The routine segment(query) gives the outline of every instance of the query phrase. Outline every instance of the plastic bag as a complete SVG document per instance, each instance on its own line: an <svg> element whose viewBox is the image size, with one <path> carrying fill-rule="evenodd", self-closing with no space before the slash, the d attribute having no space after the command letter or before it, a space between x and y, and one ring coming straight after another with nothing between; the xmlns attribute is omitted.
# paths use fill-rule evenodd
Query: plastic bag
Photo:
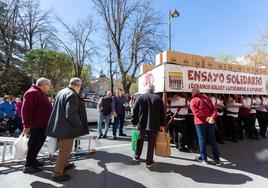
<svg viewBox="0 0 268 188"><path fill-rule="evenodd" d="M22 160L25 159L26 155L27 155L28 147L28 139L26 135L25 134L21 134L18 139L14 142L14 158L18 160Z"/></svg>
<svg viewBox="0 0 268 188"><path fill-rule="evenodd" d="M137 143L139 135L138 131L134 128L132 128L132 132L131 145L132 151L136 151L137 147Z"/></svg>
<svg viewBox="0 0 268 188"><path fill-rule="evenodd" d="M57 150L57 144L58 140L56 138L50 137L48 135L47 139L47 143L48 153L50 154L54 154Z"/></svg>

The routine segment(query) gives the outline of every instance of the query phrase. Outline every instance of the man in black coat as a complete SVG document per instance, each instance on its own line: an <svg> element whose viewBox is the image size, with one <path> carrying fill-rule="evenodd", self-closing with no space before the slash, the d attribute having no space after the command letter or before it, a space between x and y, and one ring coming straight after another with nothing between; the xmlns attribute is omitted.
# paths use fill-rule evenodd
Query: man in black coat
<svg viewBox="0 0 268 188"><path fill-rule="evenodd" d="M152 166L153 162L154 150L156 142L156 138L157 134L160 129L160 126L164 126L165 120L165 118L163 102L159 96L155 94L154 93L154 85L148 85L146 88L146 94L143 94L138 97L135 103L133 111L132 122L134 126L138 126L139 132L139 137L137 143L137 149L135 155L135 160L138 161L140 160L140 154L141 156L144 140L146 134L148 138L148 148L147 152L146 165L148 168Z"/></svg>
<svg viewBox="0 0 268 188"><path fill-rule="evenodd" d="M78 94L81 88L82 82L80 78L72 78L70 81L69 87L61 90L57 95L54 102L52 113L49 120L48 126L46 131L46 135L54 138L58 139L58 144L59 154L56 163L55 167L52 174L53 180L58 181L67 181L71 179L70 175L63 173L67 170L75 166L68 163L68 158L72 150L74 138L84 135L88 133L87 119L86 114L85 107L83 103Z"/></svg>

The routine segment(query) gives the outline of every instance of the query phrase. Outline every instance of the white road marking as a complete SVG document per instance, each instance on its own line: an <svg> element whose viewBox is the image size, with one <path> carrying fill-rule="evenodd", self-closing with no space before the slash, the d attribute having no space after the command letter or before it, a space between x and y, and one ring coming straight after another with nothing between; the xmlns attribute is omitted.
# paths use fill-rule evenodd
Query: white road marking
<svg viewBox="0 0 268 188"><path fill-rule="evenodd" d="M107 149L112 148L122 147L126 146L130 146L132 144L120 144L118 145L107 146L99 147L95 148L95 150Z"/></svg>

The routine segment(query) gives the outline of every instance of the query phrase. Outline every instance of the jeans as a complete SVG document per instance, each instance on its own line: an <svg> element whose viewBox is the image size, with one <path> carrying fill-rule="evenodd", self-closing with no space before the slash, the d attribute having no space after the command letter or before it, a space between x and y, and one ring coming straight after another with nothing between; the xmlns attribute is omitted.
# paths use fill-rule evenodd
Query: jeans
<svg viewBox="0 0 268 188"><path fill-rule="evenodd" d="M115 118L113 128L113 135L115 138L117 130L118 126L119 126L119 134L123 134L123 129L125 118L125 114L120 115L119 113L116 118L115 116Z"/></svg>
<svg viewBox="0 0 268 188"><path fill-rule="evenodd" d="M210 143L212 148L214 160L217 161L220 159L219 154L219 152L215 136L216 125L214 124L206 124L204 125L196 125L196 130L199 142L200 155L201 155L202 160L207 160L206 145L206 134L208 135Z"/></svg>
<svg viewBox="0 0 268 188"><path fill-rule="evenodd" d="M104 119L105 123L105 130L104 135L107 135L108 129L109 129L110 117L109 115L105 115L101 112L100 112L98 120L98 132L100 136L103 135L102 132L102 124Z"/></svg>

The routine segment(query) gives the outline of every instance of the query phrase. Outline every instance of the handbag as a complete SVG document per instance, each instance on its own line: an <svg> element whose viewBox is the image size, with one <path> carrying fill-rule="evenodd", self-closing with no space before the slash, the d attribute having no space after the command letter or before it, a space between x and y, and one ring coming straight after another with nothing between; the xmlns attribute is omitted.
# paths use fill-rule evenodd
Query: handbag
<svg viewBox="0 0 268 188"><path fill-rule="evenodd" d="M168 133L167 132L165 127L161 126L156 138L155 153L155 155L162 157L169 157L171 155L170 142L170 137Z"/></svg>

